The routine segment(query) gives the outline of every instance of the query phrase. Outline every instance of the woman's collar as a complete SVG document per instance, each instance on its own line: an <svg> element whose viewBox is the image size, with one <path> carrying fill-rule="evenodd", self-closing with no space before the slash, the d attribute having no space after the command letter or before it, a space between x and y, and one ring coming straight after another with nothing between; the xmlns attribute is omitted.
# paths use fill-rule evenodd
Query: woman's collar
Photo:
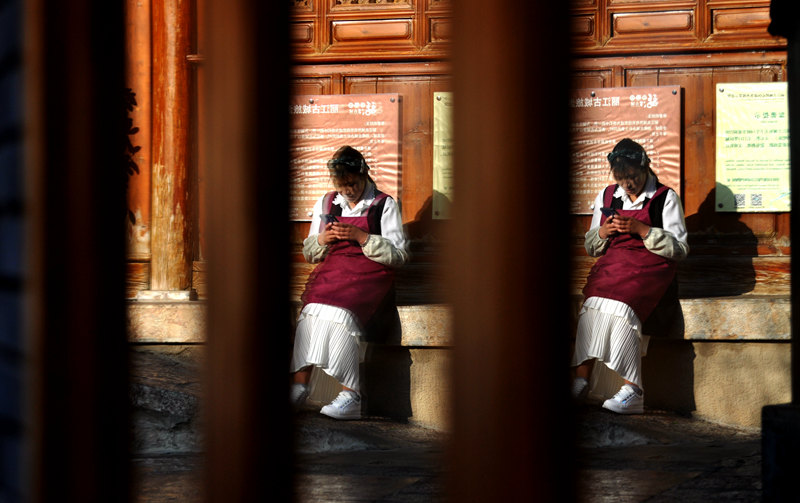
<svg viewBox="0 0 800 503"><path fill-rule="evenodd" d="M656 177L652 173L648 173L648 177L645 183L644 189L642 191L633 203L634 204L644 200L646 198L650 199L654 196L657 189L656 184ZM618 185L614 193L613 197L620 198L624 196L628 197L624 189Z"/></svg>
<svg viewBox="0 0 800 503"><path fill-rule="evenodd" d="M356 206L357 207L365 202L371 202L376 196L376 186L371 180L367 179L363 194ZM343 208L349 203L345 200L338 191L331 204L343 206Z"/></svg>

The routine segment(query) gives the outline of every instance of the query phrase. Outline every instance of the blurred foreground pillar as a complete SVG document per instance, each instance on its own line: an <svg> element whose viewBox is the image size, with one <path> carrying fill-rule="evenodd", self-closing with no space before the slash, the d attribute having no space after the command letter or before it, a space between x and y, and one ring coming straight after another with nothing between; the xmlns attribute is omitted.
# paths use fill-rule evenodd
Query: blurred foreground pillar
<svg viewBox="0 0 800 503"><path fill-rule="evenodd" d="M28 502L60 502L129 501L129 472L128 373L124 299L125 215L125 114L123 2L29 0L25 2L25 128L26 214L28 223L27 262L30 275L26 282L29 371L27 402L30 450L25 469L29 486Z"/></svg>
<svg viewBox="0 0 800 503"><path fill-rule="evenodd" d="M762 408L762 489L764 502L796 501L798 497L797 478L797 456L800 451L800 314L797 309L797 301L800 297L800 282L792 281L791 343L792 363L791 368L792 402L788 404L773 405ZM791 190L794 206L798 205L800 190L800 19L796 14L796 2L792 0L773 0L770 9L771 23L768 30L771 34L787 38L788 45L787 58L791 176ZM796 236L800 231L800 213L794 208L790 215L791 233ZM794 245L791 252L793 265L800 261L800 250Z"/></svg>
<svg viewBox="0 0 800 503"><path fill-rule="evenodd" d="M203 74L208 77L208 110L201 134L207 148L207 170L208 356L205 405L207 458L205 480L206 498L210 502L289 501L291 488L292 444L291 417L288 404L290 320L288 285L289 257L288 211L288 4L253 0L214 0L207 2L208 61Z"/></svg>
<svg viewBox="0 0 800 503"><path fill-rule="evenodd" d="M570 325L568 318L569 238L568 183L569 152L568 131L569 51L568 3L539 1L487 8L484 1L468 0L457 3L455 27L455 193L452 245L447 255L454 305L455 368L454 379L454 439L451 455L449 491L452 501L573 501L572 483L573 437L568 385Z"/></svg>

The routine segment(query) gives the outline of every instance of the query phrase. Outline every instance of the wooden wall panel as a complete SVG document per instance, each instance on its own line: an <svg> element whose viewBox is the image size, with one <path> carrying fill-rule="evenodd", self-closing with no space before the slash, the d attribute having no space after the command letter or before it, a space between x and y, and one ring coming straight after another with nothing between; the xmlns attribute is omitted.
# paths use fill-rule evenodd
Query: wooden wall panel
<svg viewBox="0 0 800 503"><path fill-rule="evenodd" d="M711 34L715 37L723 37L728 36L732 37L741 36L749 36L762 37L769 36L767 29L770 22L769 7L763 7L722 9L711 9Z"/></svg>
<svg viewBox="0 0 800 503"><path fill-rule="evenodd" d="M296 44L307 45L309 46L313 44L315 40L314 33L314 25L312 21L301 21L303 22L291 23L289 33L291 42Z"/></svg>
<svg viewBox="0 0 800 503"><path fill-rule="evenodd" d="M295 1L292 10L292 23L290 32L296 61L306 63L317 61L339 62L348 61L434 60L447 58L452 28L452 5L450 1L432 0L384 1L366 0L317 0L317 2Z"/></svg>
<svg viewBox="0 0 800 503"><path fill-rule="evenodd" d="M596 45L598 33L597 26L597 13L583 13L571 17L571 24L570 24L573 43L580 45Z"/></svg>
<svg viewBox="0 0 800 503"><path fill-rule="evenodd" d="M394 19L396 20L338 21L333 21L331 25L331 43L332 49L338 49L348 43L367 45L372 48L389 44L395 44L400 47L410 46L413 42L413 24L411 19Z"/></svg>
<svg viewBox="0 0 800 503"><path fill-rule="evenodd" d="M377 93L377 78L373 77L346 77L343 82L344 88L344 94L370 94Z"/></svg>
<svg viewBox="0 0 800 503"><path fill-rule="evenodd" d="M613 73L611 69L597 69L599 70L587 71L577 71L573 73L573 88L578 89L585 89L596 88L613 87Z"/></svg>
<svg viewBox="0 0 800 503"><path fill-rule="evenodd" d="M766 29L768 23L769 0L696 0L690 1L672 0L599 0L595 2L572 2L574 52L581 55L599 54L640 54L659 51L689 51L698 52L720 50L740 50L746 48L785 48L785 39L771 36Z"/></svg>
<svg viewBox="0 0 800 503"><path fill-rule="evenodd" d="M612 37L629 36L646 36L651 37L657 34L660 36L693 37L693 30L695 25L694 10L684 10L680 11L652 12L618 13L612 14Z"/></svg>
<svg viewBox="0 0 800 503"><path fill-rule="evenodd" d="M374 15L376 11L381 13L402 10L413 9L416 3L422 0L395 1L391 0L327 0L330 13L338 13L347 12Z"/></svg>
<svg viewBox="0 0 800 503"><path fill-rule="evenodd" d="M293 95L303 95L332 94L332 89L333 85L331 77L323 76L322 77L297 79L292 83Z"/></svg>
<svg viewBox="0 0 800 503"><path fill-rule="evenodd" d="M429 26L428 39L431 44L445 44L450 42L452 38L453 23L451 19L447 18L429 18Z"/></svg>

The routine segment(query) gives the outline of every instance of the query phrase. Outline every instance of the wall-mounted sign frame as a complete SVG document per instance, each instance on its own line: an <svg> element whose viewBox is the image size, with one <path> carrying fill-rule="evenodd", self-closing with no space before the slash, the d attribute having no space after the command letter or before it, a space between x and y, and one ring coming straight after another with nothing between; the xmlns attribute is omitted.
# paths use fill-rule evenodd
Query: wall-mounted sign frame
<svg viewBox="0 0 800 503"><path fill-rule="evenodd" d="M454 186L453 167L453 135L452 130L453 96L452 92L436 92L433 96L434 124L433 143L433 189L432 210L434 219L445 219L450 218L450 210L453 199Z"/></svg>
<svg viewBox="0 0 800 503"><path fill-rule="evenodd" d="M763 83L736 83L716 84L716 212L789 212L791 207L788 114L788 93L786 81Z"/></svg>
<svg viewBox="0 0 800 503"><path fill-rule="evenodd" d="M570 104L572 114L570 210L572 214L592 214L595 197L605 187L614 182L610 175L610 167L606 156L622 138L631 138L643 146L651 160L651 166L661 182L680 194L681 145L680 140L681 114L681 90L679 86L660 86L641 88L628 87L614 88L581 89L573 91Z"/></svg>
<svg viewBox="0 0 800 503"><path fill-rule="evenodd" d="M401 96L397 94L372 94L368 95L296 95L290 101L291 130L290 128L290 221L311 221L312 209L317 199L333 188L327 168L327 162L339 147L349 145L363 154L370 168L369 173L379 189L399 201L401 197Z"/></svg>

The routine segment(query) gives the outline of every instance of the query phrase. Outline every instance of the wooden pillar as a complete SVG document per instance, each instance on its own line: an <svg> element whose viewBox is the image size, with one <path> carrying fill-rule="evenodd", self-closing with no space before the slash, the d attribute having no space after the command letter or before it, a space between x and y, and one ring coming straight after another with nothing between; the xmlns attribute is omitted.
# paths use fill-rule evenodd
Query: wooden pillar
<svg viewBox="0 0 800 503"><path fill-rule="evenodd" d="M29 368L27 401L29 450L25 472L30 484L26 502L83 501L127 501L129 496L128 349L125 330L124 269L125 167L121 153L125 132L123 22L123 2L26 0L25 6L25 115L26 211L28 238L26 324Z"/></svg>
<svg viewBox="0 0 800 503"><path fill-rule="evenodd" d="M572 501L575 497L572 476L573 443L572 414L568 385L570 325L568 316L569 250L568 168L569 164L568 104L570 53L567 2L539 1L487 6L483 0L462 0L456 10L454 53L455 197L450 244L447 255L454 306L455 361L452 387L455 391L449 489L452 501Z"/></svg>
<svg viewBox="0 0 800 503"><path fill-rule="evenodd" d="M288 3L256 0L207 1L208 54L203 74L208 77L208 116L201 139L207 145L207 190L208 350L206 384L206 497L209 502L291 501L292 433L288 399L288 359L291 330L288 284L289 243L288 204Z"/></svg>
<svg viewBox="0 0 800 503"><path fill-rule="evenodd" d="M136 104L129 114L133 128L137 128L138 132L129 136L132 146L139 148L132 156L139 173L130 174L128 180L128 197L127 201L130 218L127 222L127 247L129 292L128 297L135 297L137 290L149 290L150 278L150 229L151 221L150 210L151 200L150 181L151 173L152 105L151 74L152 70L151 19L151 5L149 0L126 0L125 21L126 32L125 59L126 68L125 85L132 90Z"/></svg>
<svg viewBox="0 0 800 503"><path fill-rule="evenodd" d="M190 289L191 281L193 248L192 233L193 214L190 143L191 121L190 111L193 82L187 56L193 53L193 25L191 0L161 0L152 3L153 31L153 131L151 262L150 289L154 291L184 291Z"/></svg>

